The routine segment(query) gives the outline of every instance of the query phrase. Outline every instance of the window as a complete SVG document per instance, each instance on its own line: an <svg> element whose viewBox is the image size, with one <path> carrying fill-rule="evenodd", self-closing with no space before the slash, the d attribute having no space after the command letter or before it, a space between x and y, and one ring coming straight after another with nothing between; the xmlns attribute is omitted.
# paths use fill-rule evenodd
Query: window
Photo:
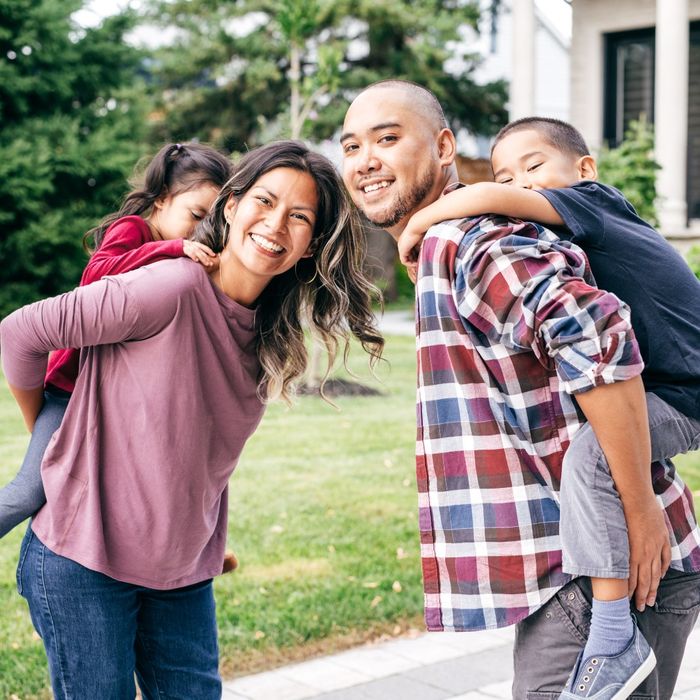
<svg viewBox="0 0 700 700"><path fill-rule="evenodd" d="M642 114L652 124L654 119L654 28L605 35L605 100L604 137L610 147L617 146L623 139L630 121L638 120Z"/></svg>
<svg viewBox="0 0 700 700"><path fill-rule="evenodd" d="M630 121L638 119L643 113L652 125L654 121L654 96L655 28L607 34L605 41L604 138L611 148L620 144ZM700 219L700 20L690 23L688 116L687 200L688 219Z"/></svg>

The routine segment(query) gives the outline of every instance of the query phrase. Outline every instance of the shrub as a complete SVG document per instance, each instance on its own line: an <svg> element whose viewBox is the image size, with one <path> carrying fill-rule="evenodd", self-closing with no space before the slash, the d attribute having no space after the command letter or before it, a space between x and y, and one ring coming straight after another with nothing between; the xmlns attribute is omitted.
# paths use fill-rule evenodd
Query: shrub
<svg viewBox="0 0 700 700"><path fill-rule="evenodd" d="M700 280L700 245L696 245L691 248L687 255L687 261L696 277Z"/></svg>
<svg viewBox="0 0 700 700"><path fill-rule="evenodd" d="M641 218L658 227L655 205L656 197L656 171L661 167L653 158L654 137L652 128L642 114L638 121L631 121L623 142L616 148L602 150L598 161L599 179L603 182L619 189L632 204Z"/></svg>

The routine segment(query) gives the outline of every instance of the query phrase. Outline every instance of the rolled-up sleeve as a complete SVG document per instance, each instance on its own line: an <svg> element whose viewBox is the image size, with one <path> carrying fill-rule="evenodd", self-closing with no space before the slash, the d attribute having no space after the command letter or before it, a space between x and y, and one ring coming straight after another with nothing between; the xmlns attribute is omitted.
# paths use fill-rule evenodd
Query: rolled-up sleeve
<svg viewBox="0 0 700 700"><path fill-rule="evenodd" d="M613 294L598 289L585 279L587 262L583 251L573 244L558 240L546 240L527 234L531 224L514 224L505 231L497 225L483 235L461 246L456 262L455 283L459 312L467 321L489 337L511 349L534 352L540 362L556 371L567 393L579 393L601 385L629 379L641 373L643 364L631 325L629 308Z"/></svg>

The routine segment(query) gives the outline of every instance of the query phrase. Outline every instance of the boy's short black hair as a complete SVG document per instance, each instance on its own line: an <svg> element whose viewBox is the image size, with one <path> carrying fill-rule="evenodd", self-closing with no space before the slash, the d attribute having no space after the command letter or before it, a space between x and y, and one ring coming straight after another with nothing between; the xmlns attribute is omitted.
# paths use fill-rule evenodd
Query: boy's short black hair
<svg viewBox="0 0 700 700"><path fill-rule="evenodd" d="M570 124L561 120L545 117L525 117L511 122L502 128L496 136L491 149L491 154L498 143L506 136L511 133L528 130L533 130L538 132L553 146L559 150L578 157L589 155L591 154L580 132Z"/></svg>

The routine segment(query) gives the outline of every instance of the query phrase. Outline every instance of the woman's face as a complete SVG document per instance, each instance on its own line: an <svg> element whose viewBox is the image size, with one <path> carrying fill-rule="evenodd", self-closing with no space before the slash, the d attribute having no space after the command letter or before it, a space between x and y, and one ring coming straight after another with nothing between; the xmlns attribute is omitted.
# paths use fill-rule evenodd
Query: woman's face
<svg viewBox="0 0 700 700"><path fill-rule="evenodd" d="M260 290L274 277L290 269L302 258L311 256L311 242L317 214L318 198L316 183L308 173L288 168L277 168L262 175L248 191L237 201L231 198L225 206L225 215L230 227L227 249L229 260L223 262L235 267L237 280L254 279L263 285Z"/></svg>

